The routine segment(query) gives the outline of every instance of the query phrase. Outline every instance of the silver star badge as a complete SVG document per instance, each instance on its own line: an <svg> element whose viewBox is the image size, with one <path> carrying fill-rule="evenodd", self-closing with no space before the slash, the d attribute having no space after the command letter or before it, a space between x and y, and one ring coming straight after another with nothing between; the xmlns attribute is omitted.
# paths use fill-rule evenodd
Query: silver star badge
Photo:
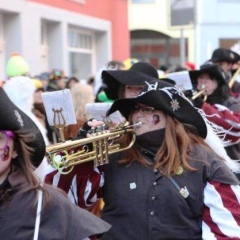
<svg viewBox="0 0 240 240"><path fill-rule="evenodd" d="M180 108L179 103L177 100L178 99L174 99L169 103L171 103L171 107L173 110L174 111L178 110Z"/></svg>

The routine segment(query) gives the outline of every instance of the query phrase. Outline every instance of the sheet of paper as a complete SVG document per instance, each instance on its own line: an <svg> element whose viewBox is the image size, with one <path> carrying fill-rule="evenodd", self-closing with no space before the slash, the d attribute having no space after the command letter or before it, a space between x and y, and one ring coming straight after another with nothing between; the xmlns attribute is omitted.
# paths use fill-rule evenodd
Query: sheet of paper
<svg viewBox="0 0 240 240"><path fill-rule="evenodd" d="M166 74L165 77L173 80L176 82L176 86L182 90L182 91L191 90L193 89L192 83L190 78L189 73L188 71L180 71L182 72L177 72Z"/></svg>
<svg viewBox="0 0 240 240"><path fill-rule="evenodd" d="M88 117L91 118L93 118L100 121L104 121L105 122L106 120L115 123L113 124L118 124L124 122L125 120L125 119L118 110L107 117L106 118L106 114L110 107L111 107L112 103L87 103L86 105L86 109L88 113Z"/></svg>
<svg viewBox="0 0 240 240"><path fill-rule="evenodd" d="M46 111L47 117L48 122L50 126L55 126L54 121L54 116L55 118L55 123L60 124L58 123L63 124L65 119L66 124L64 125L77 124L71 93L69 89L65 89L63 90L50 92L46 92L42 93L42 97L44 106Z"/></svg>

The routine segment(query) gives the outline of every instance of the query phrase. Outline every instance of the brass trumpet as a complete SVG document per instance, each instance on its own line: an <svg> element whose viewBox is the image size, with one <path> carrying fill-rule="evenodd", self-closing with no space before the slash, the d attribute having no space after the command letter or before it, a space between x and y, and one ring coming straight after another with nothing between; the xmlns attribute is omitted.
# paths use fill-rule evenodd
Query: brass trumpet
<svg viewBox="0 0 240 240"><path fill-rule="evenodd" d="M100 165L108 164L108 156L115 153L124 151L131 148L136 140L136 136L134 128L143 125L139 122L130 126L118 127L104 132L104 131L96 133L96 136L90 137L85 139L69 141L62 143L58 143L54 145L48 146L46 149L46 155L47 159L51 166L58 170L62 174L66 174L72 171L73 167L78 164L84 163L90 161L94 161L94 166L96 167ZM113 141L120 137L126 133L130 133L132 138L130 143L124 147L117 143ZM74 152L74 149L80 149L80 150ZM88 145L91 144L91 146Z"/></svg>
<svg viewBox="0 0 240 240"><path fill-rule="evenodd" d="M231 79L230 79L228 84L230 89L231 89L235 82L237 78L240 73L240 65L234 74Z"/></svg>
<svg viewBox="0 0 240 240"><path fill-rule="evenodd" d="M206 90L204 84L202 87L202 90L199 91L194 94L193 93L192 100L194 100L202 95L205 91ZM204 97L203 101L206 101L207 99L207 95L204 95Z"/></svg>
<svg viewBox="0 0 240 240"><path fill-rule="evenodd" d="M202 91L197 92L192 96L192 100L194 100L199 97L204 93L205 89L200 90Z"/></svg>

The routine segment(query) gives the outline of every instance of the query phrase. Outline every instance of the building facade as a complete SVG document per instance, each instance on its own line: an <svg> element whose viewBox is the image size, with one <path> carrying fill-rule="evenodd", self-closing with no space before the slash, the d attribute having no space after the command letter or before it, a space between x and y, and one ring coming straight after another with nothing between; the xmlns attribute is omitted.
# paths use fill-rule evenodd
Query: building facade
<svg viewBox="0 0 240 240"><path fill-rule="evenodd" d="M124 60L129 57L130 52L129 43L130 40L128 27L127 0L96 0L66 0L1 0L0 9L0 67L0 78L4 79L6 76L5 70L7 61L12 53L16 52L22 55L30 65L30 74L33 76L51 69L58 68L63 70L67 76L75 76L81 79L85 79L111 60Z"/></svg>
<svg viewBox="0 0 240 240"><path fill-rule="evenodd" d="M129 0L129 26L131 33L131 56L146 61L151 62L157 67L163 64L181 64L186 61L193 62L198 66L210 58L213 50L220 47L232 48L234 45L236 50L240 51L238 48L240 37L240 17L239 13L240 5L240 0Z"/></svg>

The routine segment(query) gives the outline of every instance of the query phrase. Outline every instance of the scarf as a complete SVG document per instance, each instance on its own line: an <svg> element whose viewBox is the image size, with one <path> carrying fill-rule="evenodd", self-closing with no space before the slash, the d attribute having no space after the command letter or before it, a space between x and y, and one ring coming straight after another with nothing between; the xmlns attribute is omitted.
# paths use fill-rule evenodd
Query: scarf
<svg viewBox="0 0 240 240"><path fill-rule="evenodd" d="M161 146L163 142L165 135L165 128L163 129L161 129L148 132L142 134L137 136L136 139L136 145L138 149L142 152L148 153L153 156L155 155Z"/></svg>

